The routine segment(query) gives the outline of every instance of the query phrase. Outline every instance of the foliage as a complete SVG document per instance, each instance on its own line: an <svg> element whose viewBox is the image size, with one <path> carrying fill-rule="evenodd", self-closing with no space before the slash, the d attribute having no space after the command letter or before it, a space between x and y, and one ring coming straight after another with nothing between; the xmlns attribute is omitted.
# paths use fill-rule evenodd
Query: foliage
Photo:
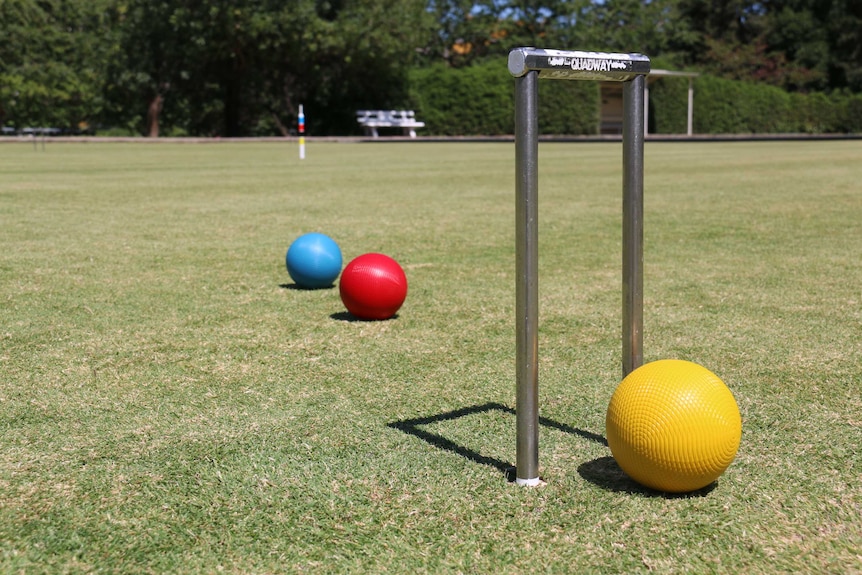
<svg viewBox="0 0 862 575"><path fill-rule="evenodd" d="M695 81L695 131L699 133L763 133L789 131L783 123L790 105L790 96L778 88L742 83L704 75Z"/></svg>
<svg viewBox="0 0 862 575"><path fill-rule="evenodd" d="M504 66L478 65L457 69L438 64L431 67L413 70L410 78L412 103L430 133L444 135L488 135L511 134L513 130L513 99L511 77Z"/></svg>
<svg viewBox="0 0 862 575"><path fill-rule="evenodd" d="M729 80L703 74L694 80L694 129L696 133L720 134L725 133L857 133L862 131L862 95L839 90L829 94L817 92L809 94L789 93L767 84ZM669 77L650 83L650 132L658 134L677 134L686 132L688 79Z"/></svg>
<svg viewBox="0 0 862 575"><path fill-rule="evenodd" d="M112 24L111 0L2 0L0 4L0 20L3 29L0 44L0 125L17 127L57 127L73 131L87 129L99 119L103 107L102 88L106 75L106 61L115 30Z"/></svg>
<svg viewBox="0 0 862 575"><path fill-rule="evenodd" d="M584 0L569 2L562 0L533 0L519 1L489 0L478 2L467 0L430 0L427 5L431 26L426 37L426 44L420 52L422 56L421 62L427 65L442 62L454 67L463 67L491 57L505 56L511 48L518 46L564 46L571 32L572 12L588 3Z"/></svg>
<svg viewBox="0 0 862 575"><path fill-rule="evenodd" d="M307 0L287 4L273 0L218 1L187 3L176 0L128 0L124 6L122 55L115 62L116 117L144 124L143 113L156 96L164 99L165 120L171 124L182 123L187 132L194 135L286 135L295 124L300 103L306 105L309 134L341 133L356 128L353 112L357 107L388 106L404 100L407 61L403 51L412 45L423 14L415 0L357 1L329 5Z"/></svg>
<svg viewBox="0 0 862 575"><path fill-rule="evenodd" d="M436 115L452 105L445 93L423 81L424 96L409 80L443 76L445 68L464 69L463 79L486 101L465 102L484 110L511 96L495 95L497 76L483 69L488 62L501 62L512 47L525 45L645 53L666 63L668 68L693 70L719 78L775 86L793 94L822 92L831 104L846 95L862 93L862 3L855 0L482 0L341 0L336 2L261 0L1 0L0 9L4 40L0 47L0 125L47 125L73 129L96 124L152 136L160 134L214 136L289 135L295 128L299 104L305 105L309 135L359 134L354 110L403 107L418 99L431 115L429 126L442 126ZM771 129L786 122L754 115L778 96L715 84L706 86L716 93L748 93L744 123L752 130ZM584 133L584 122L573 117L555 119L547 129L559 133ZM844 131L855 119L836 112L842 119L803 120L805 126L836 126ZM498 120L496 111L486 110L492 133L498 133L511 122ZM583 87L549 88L548 99L560 92L594 91ZM704 122L711 126L739 124L741 116ZM465 119L471 131L476 120ZM450 88L464 94L446 78Z"/></svg>
<svg viewBox="0 0 862 575"><path fill-rule="evenodd" d="M679 0L673 7L673 21L668 48L680 66L695 66L723 77L752 81L763 81L792 90L831 90L845 87L858 92L862 89L862 4L854 0L770 0L763 2L755 0Z"/></svg>
<svg viewBox="0 0 862 575"><path fill-rule="evenodd" d="M410 74L411 104L425 123L429 133L444 135L493 135L512 134L514 130L513 107L514 103L513 80L503 62L495 59L461 68L455 68L440 64L425 68L414 69ZM542 81L539 93L539 131L544 134L572 135L596 133L598 121L598 86L591 82L562 82Z"/></svg>
<svg viewBox="0 0 862 575"><path fill-rule="evenodd" d="M685 78L673 77L664 77L650 83L649 90L649 132L655 134L685 134L687 129L688 93L689 80Z"/></svg>
<svg viewBox="0 0 862 575"><path fill-rule="evenodd" d="M665 54L669 27L672 23L672 3L668 0L654 0L647 2L639 0L605 0L600 2L590 2L582 5L581 9L575 18L575 40L580 40L586 49L629 53L637 52L655 56Z"/></svg>
<svg viewBox="0 0 862 575"><path fill-rule="evenodd" d="M593 82L548 81L540 83L539 92L539 130L541 134L552 135L589 135L598 133L600 99L599 86Z"/></svg>
<svg viewBox="0 0 862 575"><path fill-rule="evenodd" d="M840 133L858 130L859 121L852 116L855 103L861 98L837 92L830 95L819 93L807 94L790 94L776 87L760 84L733 81L709 76L701 76L695 80L695 131L702 133Z"/></svg>

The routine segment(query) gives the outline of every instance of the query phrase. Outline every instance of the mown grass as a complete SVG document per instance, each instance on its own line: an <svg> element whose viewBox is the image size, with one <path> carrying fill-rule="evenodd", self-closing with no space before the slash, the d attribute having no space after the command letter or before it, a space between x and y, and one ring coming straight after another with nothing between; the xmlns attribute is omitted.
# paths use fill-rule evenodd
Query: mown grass
<svg viewBox="0 0 862 575"><path fill-rule="evenodd" d="M734 392L743 416L743 440L737 459L713 487L689 496L668 497L641 488L621 474L603 440L605 408L620 376L620 150L617 144L543 144L540 151L541 471L547 486L527 490L508 483L503 469L514 460L514 149L507 144L310 144L304 163L289 144L119 145L49 143L45 150L7 143L0 152L0 571L12 573L408 573L639 573L862 573L862 455L862 269L857 262L862 249L862 142L646 144L645 353L647 360L678 356L716 371ZM340 242L346 261L366 251L384 251L403 263L410 283L409 297L396 319L384 322L349 322L335 290L295 290L284 268L283 256L292 239L306 231L324 231Z"/></svg>

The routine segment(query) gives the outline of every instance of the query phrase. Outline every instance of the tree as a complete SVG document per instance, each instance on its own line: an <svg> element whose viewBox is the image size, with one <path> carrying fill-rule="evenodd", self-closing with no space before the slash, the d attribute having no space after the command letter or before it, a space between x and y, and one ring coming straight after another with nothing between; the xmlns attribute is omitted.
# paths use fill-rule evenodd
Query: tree
<svg viewBox="0 0 862 575"><path fill-rule="evenodd" d="M851 0L421 0L0 0L3 40L0 44L0 124L71 127L104 121L148 135L175 134L235 136L289 134L295 124L299 103L305 106L310 134L356 133L355 109L405 106L408 99L408 69L442 63L455 68L504 57L513 46L528 46L646 53L674 66L691 67L725 77L766 82L791 90L862 90L862 2Z"/></svg>
<svg viewBox="0 0 862 575"><path fill-rule="evenodd" d="M518 1L496 0L477 2L458 0L430 0L427 11L434 18L422 53L425 57L424 63L433 63L442 60L455 67L464 66L492 57L505 56L512 48L520 46L553 47L574 47L576 31L574 25L589 4L589 0L568 1L564 0L522 0Z"/></svg>
<svg viewBox="0 0 862 575"><path fill-rule="evenodd" d="M113 38L110 0L5 0L0 3L0 20L3 24L3 40L0 44L0 123L24 126L49 126L78 130L94 123L101 112L103 102L101 96L107 58Z"/></svg>
<svg viewBox="0 0 862 575"><path fill-rule="evenodd" d="M298 103L305 103L311 133L343 133L358 129L355 119L355 109L393 107L405 104L407 96L407 71L414 60L420 41L420 32L427 24L420 0L354 0L323 10L313 2L274 12L265 34L260 35L266 47L258 93L262 105L270 117L283 127L295 121Z"/></svg>
<svg viewBox="0 0 862 575"><path fill-rule="evenodd" d="M106 91L112 106L105 117L151 137L158 137L161 132L163 114L167 109L169 117L179 115L170 113L176 108L176 102L171 99L171 89L188 74L181 31L177 29L173 4L169 1L131 0L117 3L119 38L119 47L113 54Z"/></svg>
<svg viewBox="0 0 862 575"><path fill-rule="evenodd" d="M679 0L674 7L668 39L668 53L682 65L693 65L723 77L767 82L791 90L827 90L841 88L862 91L862 3L855 0Z"/></svg>
<svg viewBox="0 0 862 575"><path fill-rule="evenodd" d="M262 0L125 0L122 12L122 49L115 61L116 81L112 87L115 116L147 126L143 133L158 134L158 120L166 117L174 128L190 134L236 136L279 133L285 136L295 122L299 102L307 105L310 133L342 132L355 127L354 110L360 105L389 106L406 97L406 70L412 60L424 16L420 0L345 0L341 2ZM179 126L170 119L183 118Z"/></svg>
<svg viewBox="0 0 862 575"><path fill-rule="evenodd" d="M574 16L575 26L585 45L595 50L625 52L639 52L654 56L662 54L667 51L667 38L673 24L673 3L669 0L607 0L603 2L590 2L581 7L579 13Z"/></svg>
<svg viewBox="0 0 862 575"><path fill-rule="evenodd" d="M829 85L833 87L848 88L854 92L862 92L862 4L857 0L834 0L830 5L828 16L828 25L830 44Z"/></svg>

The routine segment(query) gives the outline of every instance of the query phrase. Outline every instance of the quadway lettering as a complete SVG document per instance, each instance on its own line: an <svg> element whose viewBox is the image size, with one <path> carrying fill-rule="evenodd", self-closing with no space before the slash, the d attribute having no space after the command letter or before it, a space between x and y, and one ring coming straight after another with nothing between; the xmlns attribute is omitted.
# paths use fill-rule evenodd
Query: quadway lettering
<svg viewBox="0 0 862 575"><path fill-rule="evenodd" d="M549 57L548 62L550 66L566 66L575 71L608 72L628 69L628 63L623 61L575 57Z"/></svg>

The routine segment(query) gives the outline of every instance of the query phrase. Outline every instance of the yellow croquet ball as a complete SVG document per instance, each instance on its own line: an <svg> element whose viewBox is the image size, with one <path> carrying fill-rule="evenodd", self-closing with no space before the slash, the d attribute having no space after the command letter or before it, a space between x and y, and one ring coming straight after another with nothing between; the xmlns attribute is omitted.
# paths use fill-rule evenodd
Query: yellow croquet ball
<svg viewBox="0 0 862 575"><path fill-rule="evenodd" d="M611 452L622 470L638 483L657 490L677 493L697 490L714 482L735 458L741 439L741 417L733 394L715 374L698 364L681 360L658 360L644 365L632 371L619 385L611 398L606 417L606 435Z"/></svg>

